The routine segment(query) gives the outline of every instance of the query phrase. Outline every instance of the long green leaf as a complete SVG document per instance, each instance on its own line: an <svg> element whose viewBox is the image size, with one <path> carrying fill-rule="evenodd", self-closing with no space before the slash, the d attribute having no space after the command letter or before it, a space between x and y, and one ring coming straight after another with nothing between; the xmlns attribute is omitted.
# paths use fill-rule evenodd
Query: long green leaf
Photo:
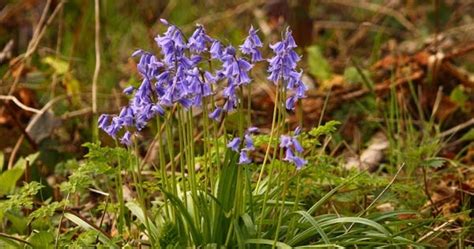
<svg viewBox="0 0 474 249"><path fill-rule="evenodd" d="M72 222L86 230L93 230L97 232L99 236L99 240L110 248L120 248L116 245L115 245L113 241L102 231L98 229L86 221L76 215L72 213L65 213L64 216Z"/></svg>
<svg viewBox="0 0 474 249"><path fill-rule="evenodd" d="M201 235L196 227L194 223L194 220L189 212L186 208L182 201L179 198L172 194L163 190L162 189L163 192L166 196L179 212L179 213L185 222L184 224L189 228L189 231L193 239L194 244L197 246L202 245L203 241Z"/></svg>
<svg viewBox="0 0 474 249"><path fill-rule="evenodd" d="M294 249L303 249L320 248L346 248L344 247L339 245L333 244L320 244L316 245L309 245L294 247Z"/></svg>
<svg viewBox="0 0 474 249"><path fill-rule="evenodd" d="M12 169L2 172L0 176L0 197L9 193L15 188L16 184L16 182L20 179L24 172L26 167L26 163L27 161L31 164L35 161L39 154L40 153L35 153L30 155L25 158L21 158L17 161Z"/></svg>
<svg viewBox="0 0 474 249"><path fill-rule="evenodd" d="M145 225L146 224L145 215L142 209L137 203L133 202L127 202L125 205L132 213L134 215L139 219L141 223ZM152 222L148 222L150 231L148 232L150 233L149 235L155 237L153 238L158 238L159 234L157 227Z"/></svg>
<svg viewBox="0 0 474 249"><path fill-rule="evenodd" d="M381 225L378 223L371 220L365 218L355 217L342 217L320 223L320 227L329 226L334 224L345 223L356 223L365 225L371 227L388 236L390 236L390 232Z"/></svg>
<svg viewBox="0 0 474 249"><path fill-rule="evenodd" d="M353 176L346 180L342 183L330 191L319 200L310 208L308 209L307 213L311 214L313 213L323 204L338 191L343 187L352 181L363 173L364 173L362 170L361 172Z"/></svg>
<svg viewBox="0 0 474 249"><path fill-rule="evenodd" d="M327 245L328 243L329 245L330 241L326 234L321 228L319 224L315 221L313 217L310 216L307 212L303 211L296 211L295 213L300 215L312 225L320 235L323 240Z"/></svg>
<svg viewBox="0 0 474 249"><path fill-rule="evenodd" d="M217 192L216 196L218 201L221 205L214 208L214 212L213 217L214 217L213 236L213 241L220 245L224 245L227 235L227 231L229 231L229 227L232 226L231 218L229 215L233 207L234 202L237 189L235 188L237 179L239 165L237 163L238 154L230 150L226 150L224 163L219 176L219 180L217 188Z"/></svg>
<svg viewBox="0 0 474 249"><path fill-rule="evenodd" d="M291 249L292 247L284 243L280 242L276 242L272 240L266 239L249 239L244 242L247 244L256 244L273 245L271 246L276 245L276 247L283 249Z"/></svg>

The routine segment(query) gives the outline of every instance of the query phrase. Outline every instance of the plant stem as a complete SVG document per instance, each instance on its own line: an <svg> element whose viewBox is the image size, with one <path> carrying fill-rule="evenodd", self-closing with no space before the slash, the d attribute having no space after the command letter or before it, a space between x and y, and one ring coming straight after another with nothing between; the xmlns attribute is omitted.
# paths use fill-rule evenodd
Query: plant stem
<svg viewBox="0 0 474 249"><path fill-rule="evenodd" d="M260 185L261 180L265 169L266 163L268 159L270 149L272 145L274 134L276 123L277 113L279 98L279 85L277 85L276 92L275 103L273 112L272 123L269 142L267 146L264 158L262 165L256 185L255 190L256 191L258 192Z"/></svg>

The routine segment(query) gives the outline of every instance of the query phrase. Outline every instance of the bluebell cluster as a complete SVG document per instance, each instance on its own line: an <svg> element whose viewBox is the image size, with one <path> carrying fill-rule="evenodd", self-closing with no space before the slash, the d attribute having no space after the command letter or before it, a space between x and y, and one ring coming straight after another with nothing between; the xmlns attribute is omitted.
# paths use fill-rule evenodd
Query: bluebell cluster
<svg viewBox="0 0 474 249"><path fill-rule="evenodd" d="M285 135L281 135L280 140L280 147L285 149L285 157L283 160L293 163L296 167L297 169L301 169L308 162L301 157L297 156L295 152L301 154L304 150L297 138L301 131L299 127L295 130L294 135L294 136Z"/></svg>
<svg viewBox="0 0 474 249"><path fill-rule="evenodd" d="M292 36L290 29L288 27L283 40L269 46L274 52L275 56L268 60L269 64L268 72L269 74L268 79L277 85L281 80L285 88L293 93L286 99L286 108L289 110L294 110L296 101L305 97L305 93L307 89L306 85L302 81L302 70L299 72L296 71L297 62L301 59L294 50L297 46Z"/></svg>
<svg viewBox="0 0 474 249"><path fill-rule="evenodd" d="M258 132L258 128L254 127L249 127L246 131L244 135L243 142L243 144L240 137L236 137L231 140L227 145L227 147L236 152L240 154L238 164L248 164L252 162L249 156L249 152L255 150L253 139L251 135L257 132Z"/></svg>
<svg viewBox="0 0 474 249"><path fill-rule="evenodd" d="M219 41L208 36L203 26L198 25L192 35L187 39L181 30L176 26L169 23L165 20L160 20L167 28L166 32L156 37L155 42L160 49L161 57L146 51L138 50L131 55L139 58L137 69L143 80L138 88L131 86L124 89L124 94L131 96L128 106L123 107L118 115L112 115L104 114L99 117L99 127L109 135L115 138L121 130L125 130L119 139L122 144L130 145L134 133L143 129L149 121L158 115L164 115L166 108L176 105L180 105L185 109L202 106L203 98L217 94L217 82L226 82L220 93L225 100L222 106L216 106L209 115L211 119L220 120L224 112L230 112L238 106L240 100L237 94L238 88L251 84L250 71L256 63L264 60L260 51L263 45L257 34L258 30L251 27L247 37L242 45L237 49L230 45L225 46ZM301 80L302 71L296 72L296 65L300 58L293 49L297 47L288 28L283 40L270 46L276 55L269 60L268 79L277 84L281 83L289 93L289 97L286 102L287 109L294 109L295 103L298 99L305 97L306 87ZM244 137L244 143L242 149L240 138L236 138L229 143L230 148L240 153L239 164L245 164L251 161L247 153L254 149L251 135L255 129L248 129ZM220 67L213 71L209 71L208 67L201 67L215 60Z"/></svg>

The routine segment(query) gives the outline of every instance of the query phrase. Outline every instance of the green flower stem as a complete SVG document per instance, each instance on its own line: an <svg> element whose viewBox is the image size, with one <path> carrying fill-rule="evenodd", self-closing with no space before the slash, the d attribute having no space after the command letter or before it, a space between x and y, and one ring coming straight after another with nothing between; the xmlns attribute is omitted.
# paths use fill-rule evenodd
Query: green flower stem
<svg viewBox="0 0 474 249"><path fill-rule="evenodd" d="M139 203L143 211L145 222L145 226L148 232L148 235L150 239L151 245L155 245L153 234L151 233L150 224L149 218L146 206L146 198L144 195L143 187L143 183L141 177L141 171L139 157L138 146L136 140L134 140L133 146L132 150L135 151L136 157L135 163L131 162L130 163L130 164L135 166L135 170L132 170L132 176L135 186L137 190L137 195Z"/></svg>
<svg viewBox="0 0 474 249"><path fill-rule="evenodd" d="M266 163L268 159L269 153L272 146L273 139L274 135L277 115L278 104L279 100L279 85L277 85L276 95L275 99L275 103L273 112L272 123L269 142L267 146L264 158L257 182L256 184L255 191L258 192L263 174L265 170Z"/></svg>
<svg viewBox="0 0 474 249"><path fill-rule="evenodd" d="M297 176L296 183L297 186L296 191L294 204L292 208L292 212L296 212L299 206L298 204L300 199L301 184L299 184L301 179L301 174L298 174L296 171ZM292 235L293 235L295 228L297 219L296 215L294 218L293 216L289 226L286 237L287 239L293 237Z"/></svg>
<svg viewBox="0 0 474 249"><path fill-rule="evenodd" d="M169 188L169 180L167 175L166 166L166 161L164 157L163 141L161 129L161 121L159 116L156 120L157 120L157 137L159 145L158 151L159 159L159 164L161 181L164 189L168 190L166 191L171 191ZM170 216L170 210L168 205L168 201L166 195L163 195L165 212L167 219L172 218L174 219L174 215L173 213L173 217Z"/></svg>
<svg viewBox="0 0 474 249"><path fill-rule="evenodd" d="M267 147L262 167L257 184L255 190L258 192L260 182L266 162L268 159L270 147L276 148L278 146L278 137L281 125L284 125L284 119L283 123L279 123L281 120L281 104L280 97L282 97L282 90L277 84L276 92L275 103L273 115L272 126L270 136L270 140ZM272 155L272 159L270 164L269 173L267 177L268 181L267 184L267 188L264 194L264 199L262 203L261 213L259 219L259 224L257 228L257 234L261 234L263 223L264 218L265 220L265 216L266 202L268 201L270 189L269 187L273 178L274 170L275 172L274 163L276 160L276 155L277 153L275 149Z"/></svg>
<svg viewBox="0 0 474 249"><path fill-rule="evenodd" d="M175 157L173 141L172 129L172 125L168 125L165 127L166 139L167 147L170 163L169 161L171 168L171 180L172 192L176 197L178 193L178 186L176 172L176 164L174 159Z"/></svg>
<svg viewBox="0 0 474 249"><path fill-rule="evenodd" d="M179 150L181 154L179 158L180 167L181 179L182 188L181 191L183 195L184 205L185 203L186 208L188 208L187 196L186 177L185 178L186 172L185 159L188 155L188 153L185 153L186 146L185 145L185 135L184 133L186 129L184 126L184 118L183 111L180 107L180 109L178 112L178 116L177 120L178 124L178 130Z"/></svg>
<svg viewBox="0 0 474 249"><path fill-rule="evenodd" d="M213 165L211 160L209 160L210 150L211 152L211 146L209 140L211 136L210 132L210 128L208 114L208 107L207 98L203 98L203 109L202 107L203 114L203 127L204 135L205 139L203 139L203 151L204 165L202 165L205 174L204 187L205 190L211 186L211 190L212 188L211 183L213 182L212 175L212 171ZM204 81L204 77L202 77L203 79Z"/></svg>
<svg viewBox="0 0 474 249"><path fill-rule="evenodd" d="M188 158L187 166L188 172L190 179L190 186L192 197L193 195L192 201L198 200L198 184L196 180L195 154L194 147L193 124L193 113L191 108L187 113L188 118L186 123L187 131L187 144L186 148L189 154L187 158ZM198 208L198 206L196 203L193 204L195 223L200 229L201 225L201 221Z"/></svg>
<svg viewBox="0 0 474 249"><path fill-rule="evenodd" d="M283 189L281 196L283 198L281 208L280 206L279 215L276 231L275 234L275 243L279 235L281 223L284 211L284 204L286 200L286 193L288 185L289 178L288 176L287 165L285 165L283 173L284 174L278 174L278 179L276 184L280 185L282 181L284 184ZM285 100L287 96L285 88L282 88L280 93L282 97L282 107L280 107L279 111L281 123L280 122L282 129L282 133L284 133L284 131L288 131L288 128L284 126L286 126L286 119L287 113L284 105L283 100ZM283 158L283 148L280 147L279 150L280 158ZM276 206L278 206L279 200L279 195L277 195L277 199ZM282 175L284 176L283 182L282 179L281 180ZM275 247L276 243L272 246Z"/></svg>
<svg viewBox="0 0 474 249"><path fill-rule="evenodd" d="M116 183L117 199L117 200L119 204L118 225L118 230L120 234L123 234L124 230L125 218L125 205L123 195L123 189L122 168L122 163L120 159L120 156L117 156L117 160L118 164L116 175L117 179ZM116 140L116 145L118 148L118 144Z"/></svg>

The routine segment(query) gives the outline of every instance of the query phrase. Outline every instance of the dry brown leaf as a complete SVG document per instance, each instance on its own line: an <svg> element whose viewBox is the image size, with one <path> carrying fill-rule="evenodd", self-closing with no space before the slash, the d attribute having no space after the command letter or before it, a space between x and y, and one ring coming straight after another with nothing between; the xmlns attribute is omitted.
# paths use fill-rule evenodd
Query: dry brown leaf
<svg viewBox="0 0 474 249"><path fill-rule="evenodd" d="M385 134L381 132L377 132L371 139L368 146L361 154L358 158L348 158L344 168L352 168L356 167L362 170L366 170L370 172L375 171L378 167L381 161L383 160L384 152L389 146L389 142Z"/></svg>

